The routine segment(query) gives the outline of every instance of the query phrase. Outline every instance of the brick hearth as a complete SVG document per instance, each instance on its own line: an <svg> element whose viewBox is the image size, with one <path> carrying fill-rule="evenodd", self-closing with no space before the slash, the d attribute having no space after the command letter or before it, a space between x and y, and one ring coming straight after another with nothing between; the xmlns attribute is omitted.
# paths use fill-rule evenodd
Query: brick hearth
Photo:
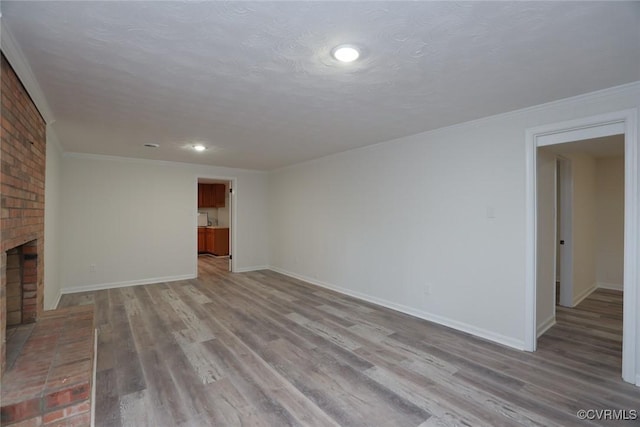
<svg viewBox="0 0 640 427"><path fill-rule="evenodd" d="M94 309L92 304L45 312L36 324L27 329L26 339L11 340L8 353L17 353L15 358L11 357L2 381L1 404L0 414L1 424L7 426L17 423L21 425L70 426L88 426L91 420L91 394L95 361L94 346ZM12 344L21 348L13 349Z"/></svg>

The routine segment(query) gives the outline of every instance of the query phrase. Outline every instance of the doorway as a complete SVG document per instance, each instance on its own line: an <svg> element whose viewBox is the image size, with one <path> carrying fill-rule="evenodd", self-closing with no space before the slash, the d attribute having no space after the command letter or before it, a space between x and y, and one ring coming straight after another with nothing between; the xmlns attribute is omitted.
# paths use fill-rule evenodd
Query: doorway
<svg viewBox="0 0 640 427"><path fill-rule="evenodd" d="M525 331L525 350L535 351L537 339L537 314L538 258L539 254L537 246L538 206L537 184L538 156L538 148L548 146L620 134L624 134L625 169L624 176L624 250L623 284L624 294L623 320L622 379L640 386L640 374L637 370L638 353L637 344L637 333L640 320L638 314L638 266L637 260L639 236L638 231L639 213L638 178L638 165L637 110L633 109L528 129L526 133L526 164L527 168L526 185L526 224Z"/></svg>
<svg viewBox="0 0 640 427"><path fill-rule="evenodd" d="M555 323L555 305L573 308L599 288L622 290L623 277L624 171L624 134L538 147L537 170L537 305L538 338Z"/></svg>
<svg viewBox="0 0 640 427"><path fill-rule="evenodd" d="M197 219L196 272L198 272L199 259L206 258L215 265L219 272L222 268L230 272L234 272L233 261L233 251L235 247L236 215L234 192L236 178L218 177L199 177L196 182L197 194L196 215Z"/></svg>

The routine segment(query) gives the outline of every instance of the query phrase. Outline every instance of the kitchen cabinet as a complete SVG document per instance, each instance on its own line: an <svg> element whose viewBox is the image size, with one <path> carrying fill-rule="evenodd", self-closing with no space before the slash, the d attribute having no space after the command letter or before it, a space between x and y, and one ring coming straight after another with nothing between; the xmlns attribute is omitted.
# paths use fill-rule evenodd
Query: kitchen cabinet
<svg viewBox="0 0 640 427"><path fill-rule="evenodd" d="M225 184L198 184L198 208L218 208L225 207L226 188Z"/></svg>
<svg viewBox="0 0 640 427"><path fill-rule="evenodd" d="M198 253L201 253L206 251L206 228L204 227L198 227Z"/></svg>
<svg viewBox="0 0 640 427"><path fill-rule="evenodd" d="M219 255L220 256L229 254L229 228L207 228L207 251L215 255Z"/></svg>
<svg viewBox="0 0 640 427"><path fill-rule="evenodd" d="M211 227L198 227L198 253L209 253L220 256L227 255L229 254L229 228Z"/></svg>
<svg viewBox="0 0 640 427"><path fill-rule="evenodd" d="M214 199L214 203L217 207L221 208L225 207L226 186L223 184L213 184L214 188L214 193L213 195Z"/></svg>

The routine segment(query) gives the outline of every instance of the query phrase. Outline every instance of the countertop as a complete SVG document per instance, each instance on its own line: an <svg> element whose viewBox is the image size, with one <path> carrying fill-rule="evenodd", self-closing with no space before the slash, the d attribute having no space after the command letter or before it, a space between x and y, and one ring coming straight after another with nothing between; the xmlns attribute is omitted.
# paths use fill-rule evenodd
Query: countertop
<svg viewBox="0 0 640 427"><path fill-rule="evenodd" d="M218 226L198 226L198 228L202 228L217 229L227 229L230 227Z"/></svg>

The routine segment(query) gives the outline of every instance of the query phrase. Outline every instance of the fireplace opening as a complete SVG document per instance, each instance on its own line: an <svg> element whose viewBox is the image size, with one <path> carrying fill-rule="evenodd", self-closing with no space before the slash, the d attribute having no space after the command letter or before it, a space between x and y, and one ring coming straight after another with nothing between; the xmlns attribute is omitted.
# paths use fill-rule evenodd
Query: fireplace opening
<svg viewBox="0 0 640 427"><path fill-rule="evenodd" d="M38 258L37 249L37 241L34 240L7 251L6 272L6 283L7 327L16 326L35 322L37 318L37 262Z"/></svg>
<svg viewBox="0 0 640 427"><path fill-rule="evenodd" d="M11 249L6 252L6 295L6 334L7 368L12 365L24 342L37 318L37 293L38 267L37 239Z"/></svg>

